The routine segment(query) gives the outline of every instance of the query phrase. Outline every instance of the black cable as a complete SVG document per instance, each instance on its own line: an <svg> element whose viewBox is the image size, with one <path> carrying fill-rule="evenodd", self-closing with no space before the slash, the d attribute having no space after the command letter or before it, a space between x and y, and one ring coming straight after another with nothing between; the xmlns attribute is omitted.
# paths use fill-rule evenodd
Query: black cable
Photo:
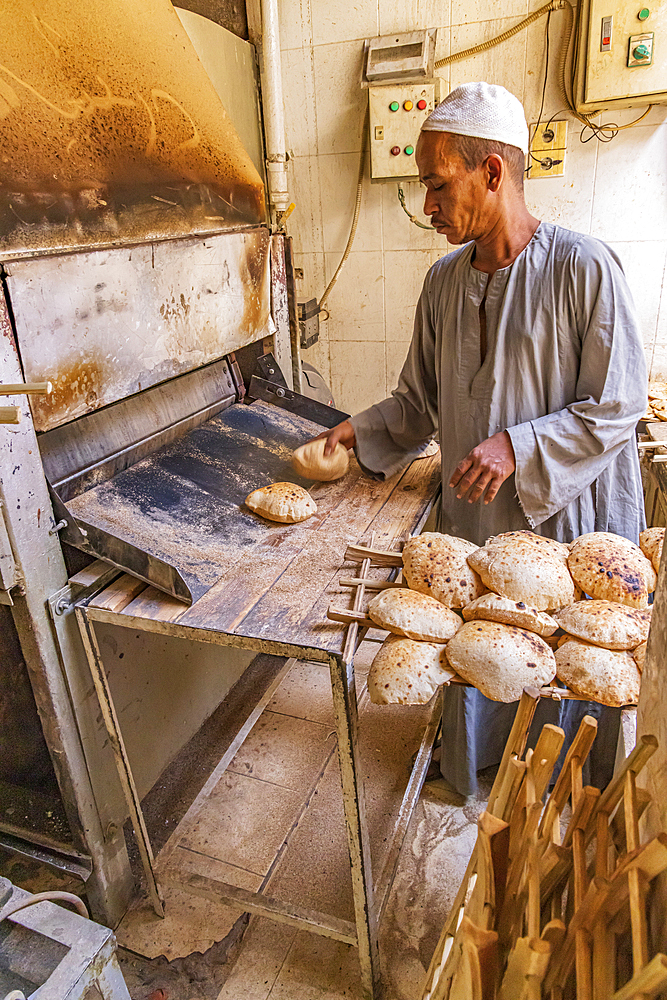
<svg viewBox="0 0 667 1000"><path fill-rule="evenodd" d="M550 38L549 30L552 11L548 11L545 32L545 48L546 52L544 76L540 109L534 135L535 136L539 127L543 110L544 110L545 96L548 77L549 60ZM529 156L541 164L541 160L534 156L529 148ZM528 176L532 165L530 162L524 172Z"/></svg>

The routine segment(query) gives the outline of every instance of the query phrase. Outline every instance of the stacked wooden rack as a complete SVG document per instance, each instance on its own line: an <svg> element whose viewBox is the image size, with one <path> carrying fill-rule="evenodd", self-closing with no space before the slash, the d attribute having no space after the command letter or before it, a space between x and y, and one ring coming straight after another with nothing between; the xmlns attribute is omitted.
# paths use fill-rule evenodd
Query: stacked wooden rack
<svg viewBox="0 0 667 1000"><path fill-rule="evenodd" d="M543 802L564 738L563 730L551 725L544 726L534 751L524 751L539 692L526 689L520 702L516 718L485 812L480 816L477 843L430 965L421 1000L642 1000L655 997L667 987L667 956L658 953L650 959L646 919L646 892L651 881L667 868L667 835L661 834L644 845L639 842L639 820L649 801L648 794L636 786L636 778L657 747L656 738L645 735L604 792L582 784L582 769L596 736L597 722L585 716L548 798ZM568 799L572 810L566 819Z"/></svg>

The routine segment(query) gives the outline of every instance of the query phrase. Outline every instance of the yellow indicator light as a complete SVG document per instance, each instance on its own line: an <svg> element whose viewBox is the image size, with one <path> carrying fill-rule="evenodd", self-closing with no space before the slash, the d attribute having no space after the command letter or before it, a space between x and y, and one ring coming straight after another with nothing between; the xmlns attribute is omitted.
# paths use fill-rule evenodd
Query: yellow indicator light
<svg viewBox="0 0 667 1000"><path fill-rule="evenodd" d="M403 105L405 111L410 111L413 109L413 102L409 100L406 100Z"/></svg>

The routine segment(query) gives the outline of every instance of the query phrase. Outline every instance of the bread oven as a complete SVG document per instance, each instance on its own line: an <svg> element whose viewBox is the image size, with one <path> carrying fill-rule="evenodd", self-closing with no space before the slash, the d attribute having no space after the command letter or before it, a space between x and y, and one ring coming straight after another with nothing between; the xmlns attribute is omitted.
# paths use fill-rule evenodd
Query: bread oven
<svg viewBox="0 0 667 1000"><path fill-rule="evenodd" d="M435 459L381 485L365 478L357 465L343 482L317 486L318 515L298 526L270 526L242 506L250 490L280 479L311 487L288 464L292 449L346 415L294 392L293 372L298 372L298 333L288 239L267 224L262 181L168 0L55 3L27 1L9 6L9 28L0 41L0 255L2 261L0 383L52 381L50 395L12 398L22 411L21 424L0 427L2 526L0 533L0 600L12 630L1 638L9 673L29 678L36 708L25 708L27 684L15 683L13 704L3 717L4 738L22 741L16 713L27 712L24 746L38 756L0 778L0 846L42 859L84 881L94 916L114 926L121 918L134 887L122 825L131 817L155 910L161 912L159 878L168 876L167 860L153 858L140 803L162 771L246 671L261 657L263 684L229 743L236 748L258 718L289 657L313 658L330 665L353 877L355 922L335 920L223 884L187 887L359 946L365 987L378 985L377 925L435 736L436 718L429 728L374 895L356 737L357 715L353 654L361 633L326 620L327 591L340 577L348 545L373 532L387 544L424 522L438 474ZM187 705L175 716L169 695L182 683L182 644L189 649ZM252 380L246 370L244 352L260 356ZM38 792L29 778L40 766L48 773ZM103 662L105 648L115 650L113 671Z"/></svg>

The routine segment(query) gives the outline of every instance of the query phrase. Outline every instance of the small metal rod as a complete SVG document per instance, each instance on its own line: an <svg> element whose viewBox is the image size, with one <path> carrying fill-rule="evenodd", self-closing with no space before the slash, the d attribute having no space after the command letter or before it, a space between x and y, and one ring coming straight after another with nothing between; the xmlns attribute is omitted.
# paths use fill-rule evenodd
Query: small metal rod
<svg viewBox="0 0 667 1000"><path fill-rule="evenodd" d="M84 650L98 698L106 730L113 750L119 777L132 822L150 897L156 915L164 918L164 904L155 875L153 853L146 827L140 800L120 728L112 696L104 670L101 656L92 624L87 617L87 607L77 606L75 611L80 630Z"/></svg>

